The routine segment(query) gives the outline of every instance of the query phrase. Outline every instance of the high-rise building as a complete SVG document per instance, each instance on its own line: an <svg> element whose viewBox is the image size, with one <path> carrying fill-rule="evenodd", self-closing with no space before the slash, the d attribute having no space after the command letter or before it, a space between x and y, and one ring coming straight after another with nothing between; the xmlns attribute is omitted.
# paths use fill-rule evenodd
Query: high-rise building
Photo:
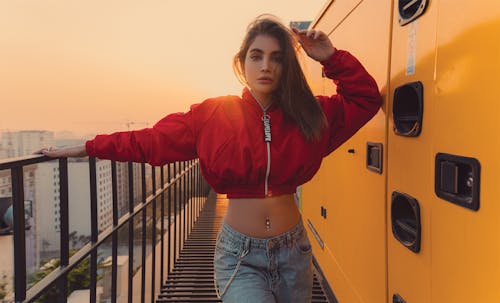
<svg viewBox="0 0 500 303"><path fill-rule="evenodd" d="M39 245L45 258L56 256L59 250L60 232L60 213L59 172L58 163L54 162L39 163L36 173L36 206L39 219ZM79 247L89 236L91 231L90 204L90 188L89 165L86 159L71 159L68 163L68 184L69 206L69 233L73 234L69 245ZM98 229L102 231L112 226L112 194L111 171L111 162L106 160L97 160L96 165L97 199L97 205Z"/></svg>
<svg viewBox="0 0 500 303"><path fill-rule="evenodd" d="M3 132L0 141L1 151L7 158L23 156L24 155L32 154L33 152L42 148L54 145L54 133L49 131L33 130L24 130L26 131L7 132Z"/></svg>

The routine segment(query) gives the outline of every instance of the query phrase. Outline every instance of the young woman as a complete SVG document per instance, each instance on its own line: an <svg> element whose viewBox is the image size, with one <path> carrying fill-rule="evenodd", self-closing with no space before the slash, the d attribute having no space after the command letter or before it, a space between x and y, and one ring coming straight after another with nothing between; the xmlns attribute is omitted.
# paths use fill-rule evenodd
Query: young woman
<svg viewBox="0 0 500 303"><path fill-rule="evenodd" d="M270 16L260 16L250 25L239 51L234 58L234 69L246 86L241 96L227 96L208 99L191 107L190 112L169 114L152 128L97 136L83 146L41 151L45 155L53 157L90 155L100 158L121 161L147 162L153 165L161 165L171 162L199 158L201 171L215 192L226 193L229 201L227 213L217 239L215 258L215 284L218 295L225 302L310 302L312 295L312 257L310 244L294 199L296 187L310 180L319 169L322 159L346 141L377 113L381 104L381 97L375 81L352 55L334 47L326 34L320 31L288 29ZM309 56L323 65L325 75L336 82L337 95L314 97L306 81L296 56L299 43Z"/></svg>

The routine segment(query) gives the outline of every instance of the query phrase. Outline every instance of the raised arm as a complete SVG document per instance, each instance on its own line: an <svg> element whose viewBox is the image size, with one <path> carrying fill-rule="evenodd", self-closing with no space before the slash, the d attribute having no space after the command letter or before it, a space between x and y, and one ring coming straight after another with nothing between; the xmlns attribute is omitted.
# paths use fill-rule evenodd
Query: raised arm
<svg viewBox="0 0 500 303"><path fill-rule="evenodd" d="M381 105L382 101L376 82L368 73L357 59L348 52L341 50L337 50L332 44L329 38L325 33L311 29L301 31L293 29L299 42L308 56L322 64L324 73L328 78L332 79L337 86L337 94L330 96L316 96L327 118L329 127L329 142L324 153L325 157L353 135L376 114Z"/></svg>
<svg viewBox="0 0 500 303"><path fill-rule="evenodd" d="M338 50L329 58L321 62L323 65L325 75L329 78L333 80L337 87L337 94L330 96L317 96L329 123L329 143L325 152L325 156L329 154L352 136L377 113L382 103L382 99L375 81L356 58L347 51Z"/></svg>

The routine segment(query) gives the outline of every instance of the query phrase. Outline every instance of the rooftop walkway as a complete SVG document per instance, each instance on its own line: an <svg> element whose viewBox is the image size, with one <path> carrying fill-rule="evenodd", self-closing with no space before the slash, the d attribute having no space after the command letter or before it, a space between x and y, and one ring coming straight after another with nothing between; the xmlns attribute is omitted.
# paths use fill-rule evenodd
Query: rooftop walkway
<svg viewBox="0 0 500 303"><path fill-rule="evenodd" d="M162 287L162 291L157 300L158 303L169 302L222 302L217 297L214 287L213 278L213 261L216 237L227 208L228 202L223 196L217 196L211 192L205 205L188 238L185 242L175 266ZM318 274L315 272L313 291L313 303L325 303L329 302L318 279Z"/></svg>

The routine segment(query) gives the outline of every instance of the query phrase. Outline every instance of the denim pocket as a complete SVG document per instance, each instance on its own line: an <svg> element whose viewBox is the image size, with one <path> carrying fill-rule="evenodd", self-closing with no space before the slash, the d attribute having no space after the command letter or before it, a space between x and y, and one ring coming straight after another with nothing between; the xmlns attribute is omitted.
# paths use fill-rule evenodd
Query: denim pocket
<svg viewBox="0 0 500 303"><path fill-rule="evenodd" d="M224 296L232 281L238 272L241 262L241 261L246 254L243 250L243 244L230 240L219 233L216 244L214 260L214 284L218 298L220 299Z"/></svg>
<svg viewBox="0 0 500 303"><path fill-rule="evenodd" d="M307 233L304 231L300 237L295 241L294 246L294 247L299 253L304 254L310 254L312 251L312 246L307 236Z"/></svg>
<svg viewBox="0 0 500 303"><path fill-rule="evenodd" d="M239 256L241 253L243 247L242 243L233 240L227 237L224 233L220 233L217 238L216 244L215 248L217 253L218 252L224 254L226 253L235 256Z"/></svg>

